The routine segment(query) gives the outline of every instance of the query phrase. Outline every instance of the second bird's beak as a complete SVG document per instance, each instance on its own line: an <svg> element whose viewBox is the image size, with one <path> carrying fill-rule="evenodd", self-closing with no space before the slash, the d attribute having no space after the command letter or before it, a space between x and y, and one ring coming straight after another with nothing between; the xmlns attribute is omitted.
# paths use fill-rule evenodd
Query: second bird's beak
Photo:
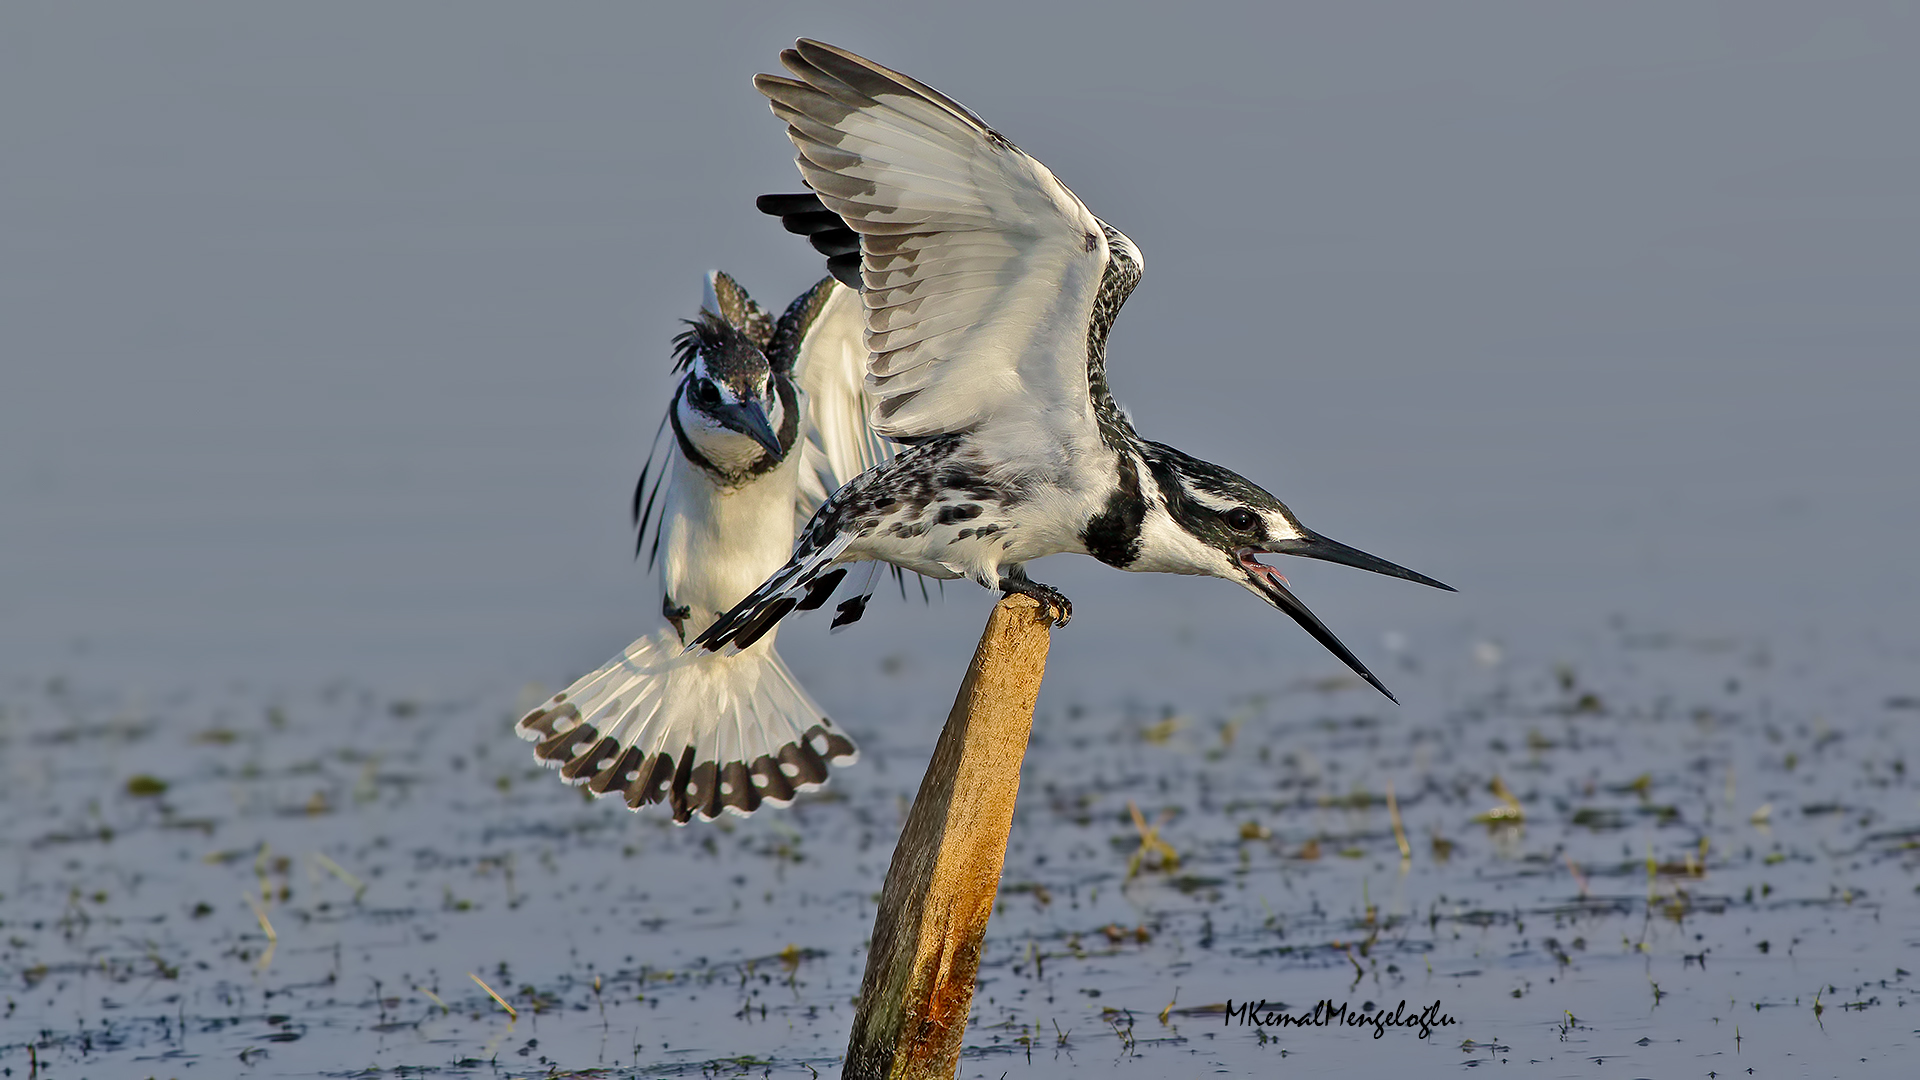
<svg viewBox="0 0 1920 1080"><path fill-rule="evenodd" d="M713 417L729 428L751 437L777 459L785 453L763 407L757 400L738 403L724 403L712 409Z"/></svg>
<svg viewBox="0 0 1920 1080"><path fill-rule="evenodd" d="M1237 560L1249 587L1274 607L1286 613L1367 682L1397 704L1397 699L1384 685L1288 588L1284 577L1255 558L1257 554L1269 552L1307 557L1338 563L1451 591L1450 586L1338 542L1303 530L1304 535L1298 538L1270 541L1258 548L1244 548L1237 552Z"/></svg>

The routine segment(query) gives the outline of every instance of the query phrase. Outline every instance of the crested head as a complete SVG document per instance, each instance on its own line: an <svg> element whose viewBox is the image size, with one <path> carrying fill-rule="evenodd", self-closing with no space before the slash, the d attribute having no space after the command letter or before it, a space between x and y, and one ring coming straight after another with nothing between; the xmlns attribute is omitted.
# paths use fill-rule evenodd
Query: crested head
<svg viewBox="0 0 1920 1080"><path fill-rule="evenodd" d="M773 368L761 347L741 328L709 309L703 308L695 319L685 321L689 328L673 339L674 371L690 372L697 370L702 377L724 380L739 385L764 380Z"/></svg>
<svg viewBox="0 0 1920 1080"><path fill-rule="evenodd" d="M703 310L674 341L675 370L686 372L672 404L673 426L689 459L729 479L762 472L779 464L793 445L798 432L797 405L790 379L772 366L764 351L742 329L710 310Z"/></svg>

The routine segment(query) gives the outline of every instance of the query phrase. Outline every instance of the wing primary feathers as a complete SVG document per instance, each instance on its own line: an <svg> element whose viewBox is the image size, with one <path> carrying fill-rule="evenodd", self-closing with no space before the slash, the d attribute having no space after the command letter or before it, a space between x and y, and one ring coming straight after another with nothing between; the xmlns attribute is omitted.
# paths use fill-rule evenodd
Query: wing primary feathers
<svg viewBox="0 0 1920 1080"><path fill-rule="evenodd" d="M779 620L796 607L798 601L792 597L780 597L750 619L734 636L734 646L739 649L746 649L761 638L777 624Z"/></svg>
<svg viewBox="0 0 1920 1080"><path fill-rule="evenodd" d="M653 567L657 556L661 530L653 520L653 510L663 482L665 469L656 478L653 491L650 493L645 510L640 521L636 540L635 559L639 557L641 548L646 545L647 534L651 531L653 535L653 543L648 559L649 570Z"/></svg>
<svg viewBox="0 0 1920 1080"><path fill-rule="evenodd" d="M816 251L831 258L848 255L859 256L859 245L857 235L848 230L842 230L831 232L821 232L810 234L809 241Z"/></svg>
<svg viewBox="0 0 1920 1080"><path fill-rule="evenodd" d="M797 53L816 67L828 70L836 77L868 94L908 90L944 107L983 133L992 129L972 110L941 92L916 79L834 46L814 39L803 39L796 41Z"/></svg>
<svg viewBox="0 0 1920 1080"><path fill-rule="evenodd" d="M835 256L828 259L827 264L829 271L835 279L851 288L858 289L862 287L861 264L861 257L857 251L850 254Z"/></svg>
<svg viewBox="0 0 1920 1080"><path fill-rule="evenodd" d="M837 214L826 208L814 192L788 196L762 196L755 201L761 212L780 217L787 231L806 236L847 228L845 221ZM776 200L794 200L790 202L781 202Z"/></svg>
<svg viewBox="0 0 1920 1080"><path fill-rule="evenodd" d="M838 605L836 609L836 616L830 625L830 632L837 633L847 625L859 620L862 616L875 591L880 564L876 562L869 562L867 575L859 593Z"/></svg>
<svg viewBox="0 0 1920 1080"><path fill-rule="evenodd" d="M779 58L783 66L804 84L842 106L852 110L874 107L879 103L870 95L813 64L795 48L781 51Z"/></svg>
<svg viewBox="0 0 1920 1080"><path fill-rule="evenodd" d="M828 257L828 267L835 279L856 290L863 289L859 236L840 215L827 208L814 191L797 193L762 195L756 199L756 206L761 212L781 218L783 227L789 232L807 237L810 244L819 253Z"/></svg>
<svg viewBox="0 0 1920 1080"><path fill-rule="evenodd" d="M826 573L807 585L806 595L797 603L797 610L808 611L814 610L822 606L848 572L844 566Z"/></svg>
<svg viewBox="0 0 1920 1080"><path fill-rule="evenodd" d="M637 531L634 557L638 559L645 542L648 521L651 517L652 499L646 499L643 507L643 497L649 476L660 453L661 438L669 419L664 415L651 443L649 454L635 488L632 503L632 519ZM656 478L654 492L657 496L660 482L667 473L666 463L662 460L660 470Z"/></svg>
<svg viewBox="0 0 1920 1080"><path fill-rule="evenodd" d="M808 191L796 193L774 193L762 195L756 198L756 207L764 214L783 217L824 211L824 206L814 192Z"/></svg>
<svg viewBox="0 0 1920 1080"><path fill-rule="evenodd" d="M652 521L654 526L652 530L653 538L648 557L648 566L650 570L656 564L663 531L660 521L654 519L653 512L654 507L667 478L668 470L663 467L657 475L653 490L649 495L642 519L636 549L636 559L638 555L638 545L644 542L648 522ZM664 516L664 506L661 515Z"/></svg>
<svg viewBox="0 0 1920 1080"><path fill-rule="evenodd" d="M656 527L653 531L653 542L650 548L648 558L648 566L650 570L656 565L660 546L663 536L664 529ZM665 470L663 470L662 479L656 482L654 496L658 496L664 477ZM650 496L649 508L653 502Z"/></svg>
<svg viewBox="0 0 1920 1080"><path fill-rule="evenodd" d="M838 230L846 231L845 221L829 210L822 209L816 212L783 215L783 225L796 234L811 236Z"/></svg>
<svg viewBox="0 0 1920 1080"><path fill-rule="evenodd" d="M640 526L643 501L649 475L654 463L654 454L650 452L635 487L632 499L631 512L631 523L636 527Z"/></svg>
<svg viewBox="0 0 1920 1080"><path fill-rule="evenodd" d="M830 625L830 632L837 632L845 626L857 621L862 617L870 594L863 594L848 599L837 606L835 617Z"/></svg>

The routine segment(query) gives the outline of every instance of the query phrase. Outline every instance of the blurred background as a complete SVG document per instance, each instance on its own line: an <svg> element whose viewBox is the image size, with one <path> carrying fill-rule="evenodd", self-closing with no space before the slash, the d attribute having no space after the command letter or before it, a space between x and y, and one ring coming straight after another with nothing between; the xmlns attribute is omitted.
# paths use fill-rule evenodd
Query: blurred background
<svg viewBox="0 0 1920 1080"><path fill-rule="evenodd" d="M306 684L337 678L419 694L563 684L657 622L653 575L634 561L625 502L670 390L668 343L717 266L778 307L824 272L807 247L752 210L755 194L796 188L790 147L748 80L800 33L833 41L929 81L978 110L1144 248L1149 268L1112 341L1112 380L1145 435L1234 466L1278 493L1315 529L1456 584L1456 597L1321 564L1288 566L1300 594L1363 655L1490 643L1551 653L1612 620L1684 635L1751 634L1915 657L1913 536L1920 532L1920 141L1914 138L1920 15L1902 3L1153 5L975 4L917 11L876 4L77 5L19 2L0 8L0 381L0 673L117 685ZM1230 695L1248 680L1339 670L1299 629L1228 584L1120 574L1061 556L1033 570L1075 597L1081 617L1056 643L1049 693L1170 686ZM945 695L990 598L960 582L937 610L887 603L843 636L797 619L781 638L796 666L857 728L877 655L920 666Z"/></svg>

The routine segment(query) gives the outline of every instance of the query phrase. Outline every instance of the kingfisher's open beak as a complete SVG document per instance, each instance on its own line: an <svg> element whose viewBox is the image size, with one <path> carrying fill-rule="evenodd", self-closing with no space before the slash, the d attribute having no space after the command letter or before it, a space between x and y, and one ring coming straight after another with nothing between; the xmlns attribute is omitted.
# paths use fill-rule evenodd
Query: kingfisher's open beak
<svg viewBox="0 0 1920 1080"><path fill-rule="evenodd" d="M724 403L713 408L711 412L715 419L729 428L751 437L776 458L783 456L784 451L762 405L757 400L738 403Z"/></svg>
<svg viewBox="0 0 1920 1080"><path fill-rule="evenodd" d="M1247 587L1276 608L1287 614L1357 674L1397 704L1397 699L1384 685L1287 587L1285 578L1274 569L1256 560L1258 549L1242 548L1236 554L1238 564L1244 574Z"/></svg>
<svg viewBox="0 0 1920 1080"><path fill-rule="evenodd" d="M1244 548L1236 552L1237 563L1246 576L1247 586L1276 608L1286 613L1359 675L1395 703L1397 699L1335 635L1287 588L1286 579L1275 569L1259 562L1254 556L1267 552L1301 556L1333 562L1454 592L1443 583L1343 544L1304 530L1301 538L1269 541L1258 548Z"/></svg>

